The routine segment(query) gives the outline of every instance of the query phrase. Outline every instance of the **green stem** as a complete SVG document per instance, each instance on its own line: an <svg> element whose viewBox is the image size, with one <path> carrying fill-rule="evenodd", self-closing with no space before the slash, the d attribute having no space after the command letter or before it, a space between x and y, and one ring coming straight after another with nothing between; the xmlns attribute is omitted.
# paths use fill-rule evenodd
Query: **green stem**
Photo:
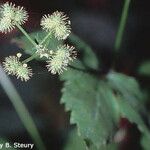
<svg viewBox="0 0 150 150"><path fill-rule="evenodd" d="M16 25L20 31L24 34L31 43L36 47L37 45L34 41L23 28L18 24L16 24Z"/></svg>
<svg viewBox="0 0 150 150"><path fill-rule="evenodd" d="M32 60L39 55L36 53L33 54L33 55L23 61L22 63L26 63ZM44 43L48 38L51 34L50 32L48 35L47 33L47 35L42 41L42 43L41 41L39 45ZM36 44L36 46L37 46L37 45Z"/></svg>
<svg viewBox="0 0 150 150"><path fill-rule="evenodd" d="M47 33L47 37L46 35L45 37L40 44L43 44L48 38L51 34L51 33L50 31L48 35Z"/></svg>
<svg viewBox="0 0 150 150"><path fill-rule="evenodd" d="M30 62L32 60L38 56L37 52L36 54L35 52L33 55L21 62L24 63L22 64Z"/></svg>
<svg viewBox="0 0 150 150"><path fill-rule="evenodd" d="M0 83L2 87L6 93L13 105L23 124L29 134L30 135L38 150L46 150L46 149L42 140L39 133L37 128L30 114L23 101L18 93L16 89L8 77L7 77L2 68L0 64Z"/></svg>
<svg viewBox="0 0 150 150"><path fill-rule="evenodd" d="M125 1L122 13L120 22L119 27L116 38L115 43L115 49L117 52L120 48L122 41L123 35L125 28L127 20L129 9L130 4L131 0L125 0Z"/></svg>

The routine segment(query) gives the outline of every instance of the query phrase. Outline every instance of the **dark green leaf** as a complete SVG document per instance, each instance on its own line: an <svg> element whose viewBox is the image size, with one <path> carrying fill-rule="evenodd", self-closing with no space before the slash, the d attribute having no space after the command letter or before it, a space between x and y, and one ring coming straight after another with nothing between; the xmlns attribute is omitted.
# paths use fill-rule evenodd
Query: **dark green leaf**
<svg viewBox="0 0 150 150"><path fill-rule="evenodd" d="M139 74L143 75L150 76L150 61L147 61L145 62L140 66L138 71L139 73Z"/></svg>
<svg viewBox="0 0 150 150"><path fill-rule="evenodd" d="M87 147L84 140L77 134L77 130L75 129L71 131L68 138L67 142L64 148L64 150L113 150L117 150L117 144L110 144L101 146L101 147L102 148L98 149L97 148L93 146L89 147Z"/></svg>
<svg viewBox="0 0 150 150"><path fill-rule="evenodd" d="M78 51L79 49L82 53L83 51L83 60L82 60L86 66L87 66L94 69L98 69L99 63L97 58L95 54L92 50L90 46L87 45L84 41L74 34L72 34L69 36L69 40L74 44Z"/></svg>
<svg viewBox="0 0 150 150"><path fill-rule="evenodd" d="M113 72L110 72L107 76L108 83L109 85L113 90L121 95L122 95L123 98L128 101L130 105L134 107L134 108L139 110L142 111L143 111L143 106L144 102L143 98L144 96L140 89L138 84L136 80L132 77L130 77L121 73L117 73L112 71Z"/></svg>
<svg viewBox="0 0 150 150"><path fill-rule="evenodd" d="M64 148L64 150L86 150L86 145L82 138L81 137L77 135L77 130L74 129L74 130L70 132L67 142Z"/></svg>

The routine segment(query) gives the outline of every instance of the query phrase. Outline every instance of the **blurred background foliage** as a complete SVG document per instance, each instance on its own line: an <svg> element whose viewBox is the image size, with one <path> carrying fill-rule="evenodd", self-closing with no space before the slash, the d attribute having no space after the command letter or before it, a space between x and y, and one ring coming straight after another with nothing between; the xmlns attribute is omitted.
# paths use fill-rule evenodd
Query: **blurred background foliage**
<svg viewBox="0 0 150 150"><path fill-rule="evenodd" d="M11 76L11 79L21 96L30 112L45 144L47 149L62 150L83 150L88 146L90 150L101 149L114 150L117 148L123 150L142 150L140 149L149 150L148 144L150 140L148 128L150 127L149 120L150 94L150 63L149 61L150 57L149 52L150 46L149 42L150 26L150 22L148 18L150 13L148 1L144 0L131 1L130 12L120 52L115 65L115 69L118 73L112 71L108 73L106 77L102 77L100 82L97 76L89 75L85 73L77 72L70 69L61 76L61 82L58 76L53 76L49 74L45 68L45 64L41 61L34 61L30 63L35 73L32 79L28 83L23 83ZM73 32L84 40L79 44L80 39L74 35L71 35L67 42L75 44L79 53L78 58L84 62L84 66L81 61L77 61L73 65L83 69L91 68L95 69L102 70L104 74L110 70L114 56L113 53L115 38L123 5L123 1L115 0L114 1L108 0L42 0L43 1L28 0L24 1L10 0L18 5L25 6L30 14L30 18L25 27L29 32L35 32L31 34L38 40L43 36L40 31L40 19L43 14L50 13L56 10L60 10L66 12L69 16L72 23L72 28ZM32 142L31 138L24 128L13 107L4 91L0 88L0 137L12 142L16 141L26 143ZM23 38L18 30L16 30L6 35L0 33L0 61L2 62L6 56L15 54L20 51L26 50L26 58L33 50L25 40L23 44L19 39ZM76 123L80 137L77 134L76 126L68 124L71 117L71 123ZM52 41L54 47L59 41ZM60 98L65 105L60 105ZM63 109L72 111L67 113ZM128 76L134 76L136 80ZM61 90L64 83L64 87L61 93ZM108 145L103 147L106 142ZM1 0L0 3L6 2ZM87 47L86 43L91 46ZM94 52L91 51L91 47ZM111 143L113 141L116 143Z"/></svg>

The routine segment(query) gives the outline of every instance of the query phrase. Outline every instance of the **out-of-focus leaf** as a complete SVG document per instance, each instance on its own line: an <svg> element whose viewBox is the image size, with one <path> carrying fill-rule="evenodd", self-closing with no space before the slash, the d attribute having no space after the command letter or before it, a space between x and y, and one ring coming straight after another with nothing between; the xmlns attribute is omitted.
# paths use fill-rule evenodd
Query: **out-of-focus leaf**
<svg viewBox="0 0 150 150"><path fill-rule="evenodd" d="M147 61L142 64L141 65L139 68L138 73L139 71L139 74L143 75L150 76L150 61Z"/></svg>
<svg viewBox="0 0 150 150"><path fill-rule="evenodd" d="M87 66L94 69L98 69L99 63L97 58L95 54L92 50L91 47L88 46L84 41L74 34L71 34L69 37L70 42L74 44L76 48L82 52L83 52L83 60L82 60L86 66Z"/></svg>
<svg viewBox="0 0 150 150"><path fill-rule="evenodd" d="M118 103L120 107L122 117L126 117L130 122L137 124L137 125L139 129L142 133L147 133L148 131L148 129L145 124L143 120L138 111L131 106L127 100L121 97L116 98L118 99Z"/></svg>
<svg viewBox="0 0 150 150"><path fill-rule="evenodd" d="M144 135L141 139L141 144L143 148L143 150L149 150L150 148L149 146L150 142L150 136L148 135Z"/></svg>
<svg viewBox="0 0 150 150"><path fill-rule="evenodd" d="M15 39L14 41L17 43L19 43L19 47L23 49L23 51L24 49L26 53L32 55L34 53L35 53L36 50L30 42L25 36L21 36L21 37ZM47 48L50 50L54 50L56 49L58 45L62 44L62 41L58 41L55 37L50 36L44 44L46 44ZM39 43L42 41L47 34L46 32L42 31L36 31L38 32L34 32L29 34L32 39Z"/></svg>
<svg viewBox="0 0 150 150"><path fill-rule="evenodd" d="M129 102L130 105L134 107L134 108L138 110L143 111L143 102L144 104L143 98L144 96L140 89L138 84L136 80L132 77L130 77L121 73L113 72L113 71L109 73L106 78L107 78L109 86L116 92L120 94L121 94L122 97Z"/></svg>
<svg viewBox="0 0 150 150"><path fill-rule="evenodd" d="M150 140L150 134L149 130L145 124L140 113L141 112L145 112L142 99L143 101L144 96L142 93L136 80L132 77L127 76L123 74L114 72L110 72L107 76L107 79L108 83L116 93L116 95L120 95L118 96L116 96L116 100L118 103L120 110L121 117L126 117L130 122L135 123L143 135L145 137Z"/></svg>

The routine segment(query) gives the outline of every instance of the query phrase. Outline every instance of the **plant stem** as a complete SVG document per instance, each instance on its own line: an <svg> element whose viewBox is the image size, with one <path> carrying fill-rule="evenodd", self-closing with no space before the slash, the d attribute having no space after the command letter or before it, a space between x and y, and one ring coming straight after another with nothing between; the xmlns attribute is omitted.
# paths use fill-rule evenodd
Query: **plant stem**
<svg viewBox="0 0 150 150"><path fill-rule="evenodd" d="M50 31L47 35L46 37L45 35L45 37L40 44L43 44L48 38L51 34Z"/></svg>
<svg viewBox="0 0 150 150"><path fill-rule="evenodd" d="M26 63L32 60L39 55L36 53L33 54L33 55L23 61L22 63ZM48 38L51 34L50 32L49 35L48 33L46 37L45 35L45 37L39 44L39 45L44 43ZM34 45L37 46L37 45L38 44ZM35 42L34 41L34 43L35 43Z"/></svg>
<svg viewBox="0 0 150 150"><path fill-rule="evenodd" d="M36 47L37 45L34 41L23 28L18 24L16 24L16 25L20 31L24 34L31 43Z"/></svg>
<svg viewBox="0 0 150 150"><path fill-rule="evenodd" d="M26 63L30 62L32 60L39 55L36 53L34 53L34 54L23 61L22 62L23 64Z"/></svg>
<svg viewBox="0 0 150 150"><path fill-rule="evenodd" d="M1 84L3 88L13 105L23 124L29 134L34 142L38 150L46 150L46 149L42 140L35 124L31 116L24 103L14 86L10 80L6 75L1 66L0 64L0 84Z"/></svg>
<svg viewBox="0 0 150 150"><path fill-rule="evenodd" d="M119 27L116 38L115 43L115 51L118 51L120 48L122 41L123 35L125 28L127 20L129 9L130 4L131 0L125 0L122 13L120 21Z"/></svg>

